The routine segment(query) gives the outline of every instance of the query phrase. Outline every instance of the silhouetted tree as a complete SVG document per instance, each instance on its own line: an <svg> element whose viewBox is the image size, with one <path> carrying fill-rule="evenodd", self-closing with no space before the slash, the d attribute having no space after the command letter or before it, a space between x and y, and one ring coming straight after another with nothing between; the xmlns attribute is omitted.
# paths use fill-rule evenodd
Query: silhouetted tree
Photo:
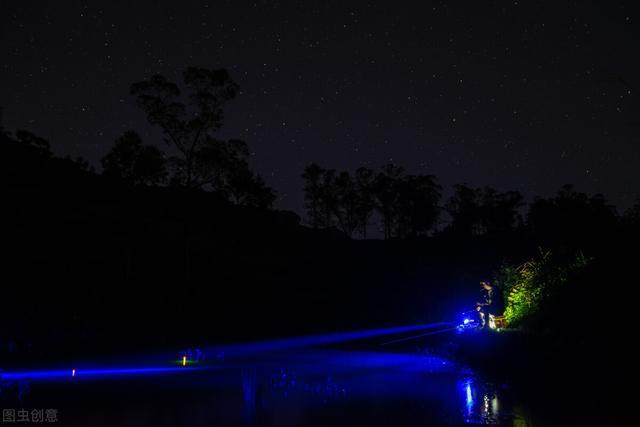
<svg viewBox="0 0 640 427"><path fill-rule="evenodd" d="M316 228L321 227L326 228L336 225L342 232L351 237L358 228L362 229L362 221L368 221L371 209L365 206L366 202L361 193L363 182L363 171L360 171L360 182L356 181L346 170L336 175L336 171L332 169L324 169L314 163L306 167L302 175L304 180L305 202L309 224ZM364 212L366 208L370 212Z"/></svg>
<svg viewBox="0 0 640 427"><path fill-rule="evenodd" d="M333 215L335 203L335 198L332 192L333 181L335 176L335 171L322 169L317 163L312 163L306 167L302 175L304 182L305 204L309 224L314 228L329 227L333 225Z"/></svg>
<svg viewBox="0 0 640 427"><path fill-rule="evenodd" d="M301 176L304 183L303 187L306 213L308 223L315 228L322 227L325 221L322 215L321 184L321 179L323 174L323 170L317 163L311 163L310 165L306 166Z"/></svg>
<svg viewBox="0 0 640 427"><path fill-rule="evenodd" d="M520 226L522 221L518 210L522 205L522 195L517 192L510 192L500 193L489 187L475 189L467 186L458 184L454 186L454 194L448 201L445 207L451 218L449 230L457 234L466 235L473 235L492 234L513 231L516 227Z"/></svg>
<svg viewBox="0 0 640 427"><path fill-rule="evenodd" d="M267 186L261 177L252 173L248 168L241 168L234 171L228 178L228 191L233 202L240 205L262 208L270 208L275 200L276 196L271 188Z"/></svg>
<svg viewBox="0 0 640 427"><path fill-rule="evenodd" d="M481 217L481 212L478 191L464 184L456 184L454 187L454 195L447 201L445 208L452 219L448 228L456 234L469 235L478 234L480 230L478 228Z"/></svg>
<svg viewBox="0 0 640 427"><path fill-rule="evenodd" d="M523 204L523 196L518 192L512 191L500 193L489 187L485 187L480 193L481 203L481 222L484 233L491 234L510 232L522 225L522 219L519 210Z"/></svg>
<svg viewBox="0 0 640 427"><path fill-rule="evenodd" d="M167 175L166 160L162 152L154 146L148 145L143 145L140 137L135 131L127 131L120 137L116 141L109 153L102 158L103 173L105 176L115 178L134 185L156 185L164 182Z"/></svg>
<svg viewBox="0 0 640 427"><path fill-rule="evenodd" d="M366 239L368 226L370 219L373 214L375 209L374 188L375 174L373 170L363 167L361 167L356 170L354 178L357 196L356 203L355 213L359 229L363 238Z"/></svg>
<svg viewBox="0 0 640 427"><path fill-rule="evenodd" d="M357 186L351 176L348 172L341 172L329 185L329 192L333 194L332 197L335 201L333 205L333 212L336 218L339 227L347 236L351 237L359 225L358 216L358 198L359 198Z"/></svg>
<svg viewBox="0 0 640 427"><path fill-rule="evenodd" d="M617 216L614 208L607 203L603 196L598 194L591 196L577 191L570 185L564 185L554 198L536 198L530 207L527 217L527 224L534 233L544 239L572 241L585 238L591 235L610 231L617 224Z"/></svg>
<svg viewBox="0 0 640 427"><path fill-rule="evenodd" d="M398 180L397 185L398 199L395 208L397 215L397 235L401 237L413 237L427 235L434 227L438 219L440 212L439 202L442 188L437 184L435 176L429 175L422 175L418 176L410 175Z"/></svg>
<svg viewBox="0 0 640 427"><path fill-rule="evenodd" d="M393 165L385 165L377 174L369 168L359 168L352 177L347 171L336 174L335 170L326 170L315 164L310 164L303 173L306 207L310 224L315 227L329 227L335 223L348 237L359 229L364 239L370 219L376 209L382 218L384 237L389 240L394 233L402 237L424 235L433 228L439 215L438 203L441 189L433 176L415 176L403 177L403 169Z"/></svg>
<svg viewBox="0 0 640 427"><path fill-rule="evenodd" d="M398 199L398 183L404 172L404 168L390 164L381 167L381 171L375 177L373 188L373 192L376 202L376 207L380 214L382 221L384 238L388 239L392 237L392 233L397 222L397 213L396 206Z"/></svg>
<svg viewBox="0 0 640 427"><path fill-rule="evenodd" d="M168 143L177 149L181 155L173 160L179 172L173 181L188 188L199 188L211 184L212 177L218 173L215 169L220 163L210 163L212 151L216 153L215 160L219 160L217 154L226 151L214 146L221 142L213 138L211 134L221 128L223 116L223 106L237 95L238 86L224 69L212 70L201 68L189 67L183 74L184 85L189 89L189 105L179 101L181 93L179 86L160 75L155 75L149 80L134 83L131 87L131 94L135 96L139 105L146 113L150 123L160 126L164 132Z"/></svg>
<svg viewBox="0 0 640 427"><path fill-rule="evenodd" d="M154 75L150 80L134 83L131 87L131 92L136 98L138 103L146 113L150 123L158 125L163 129L167 143L175 148L180 155L170 157L169 162L172 171L171 184L188 188L201 188L214 191L226 196L236 203L262 207L270 207L275 198L273 191L267 187L263 180L250 171L248 160L249 152L245 142L233 139L226 141L215 138L213 134L221 127L223 118L223 105L236 97L238 86L224 69L211 70L202 68L188 67L183 74L184 84L189 91L188 104L180 101L181 92L178 85L159 75Z"/></svg>

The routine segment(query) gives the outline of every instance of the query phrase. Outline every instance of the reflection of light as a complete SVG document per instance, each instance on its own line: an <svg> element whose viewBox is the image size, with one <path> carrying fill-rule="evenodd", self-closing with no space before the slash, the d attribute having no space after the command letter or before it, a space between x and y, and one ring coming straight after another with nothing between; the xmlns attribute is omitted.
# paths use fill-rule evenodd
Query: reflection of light
<svg viewBox="0 0 640 427"><path fill-rule="evenodd" d="M465 394L464 422L467 424L500 424L501 418L499 411L499 399L491 385L480 383L476 383L473 378L467 378L459 382L460 397Z"/></svg>
<svg viewBox="0 0 640 427"><path fill-rule="evenodd" d="M498 414L499 411L498 400L497 396L495 396L491 399L491 403L492 413L494 414Z"/></svg>
<svg viewBox="0 0 640 427"><path fill-rule="evenodd" d="M470 382L466 382L465 386L466 396L466 414L467 418L471 418L473 411L473 398L471 386L471 382L469 381Z"/></svg>
<svg viewBox="0 0 640 427"><path fill-rule="evenodd" d="M490 329L496 330L496 325L494 316L493 315L489 315L489 325Z"/></svg>

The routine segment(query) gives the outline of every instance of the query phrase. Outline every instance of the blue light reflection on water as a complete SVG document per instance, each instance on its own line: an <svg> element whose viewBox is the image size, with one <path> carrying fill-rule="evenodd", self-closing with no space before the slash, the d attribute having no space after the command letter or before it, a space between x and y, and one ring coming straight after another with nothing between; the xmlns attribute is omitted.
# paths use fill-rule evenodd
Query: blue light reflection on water
<svg viewBox="0 0 640 427"><path fill-rule="evenodd" d="M508 414L500 412L500 408L498 390L491 384L479 382L473 378L467 377L459 381L459 387L462 391L464 406L464 419L465 423L476 424L498 424L508 418Z"/></svg>
<svg viewBox="0 0 640 427"><path fill-rule="evenodd" d="M249 415L256 410L256 392L264 410L289 408L298 406L313 407L349 406L353 402L412 402L422 408L436 407L452 416L448 421L475 424L498 424L511 418L511 414L500 412L498 390L493 385L485 383L471 372L460 367L443 358L428 355L372 352L308 351L296 354L295 361L275 357L265 365L248 375L244 370L242 374L243 394L245 398L245 409ZM386 410L376 405L376 410ZM416 413L416 419L420 418L420 414Z"/></svg>
<svg viewBox="0 0 640 427"><path fill-rule="evenodd" d="M499 407L498 394L469 371L465 371L446 359L426 354L308 349L265 354L248 360L206 364L199 368L167 367L132 367L105 369L78 368L73 378L71 369L30 372L5 372L2 379L23 382L59 381L61 390L73 391L74 387L65 389L63 384L70 384L81 379L88 391L104 387L122 391L119 381L114 383L92 382L103 378L121 378L131 384L137 383L139 378L149 378L157 389L162 383L169 396L191 395L196 406L199 398L203 401L202 411L223 412L232 420L234 404L211 408L212 396L218 396L212 401L221 402L238 397L235 415L249 424L260 421L265 413L285 417L318 412L328 413L333 417L345 408L364 408L369 404L390 420L404 412L405 404L412 408L412 416L417 420L437 420L433 414L446 413L449 422L462 422L479 424L494 424L503 418ZM170 375L157 379L152 378L159 374L184 372L198 369L195 375ZM180 405L180 399L171 404Z"/></svg>
<svg viewBox="0 0 640 427"><path fill-rule="evenodd" d="M470 380L467 380L465 384L466 398L466 415L467 419L470 419L473 409L473 398Z"/></svg>

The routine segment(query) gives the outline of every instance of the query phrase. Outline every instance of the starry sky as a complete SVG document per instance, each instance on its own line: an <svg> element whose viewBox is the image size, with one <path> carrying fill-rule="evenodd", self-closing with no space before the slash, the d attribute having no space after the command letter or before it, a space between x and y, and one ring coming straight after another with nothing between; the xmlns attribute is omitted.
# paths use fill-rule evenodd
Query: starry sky
<svg viewBox="0 0 640 427"><path fill-rule="evenodd" d="M436 174L445 188L457 183L519 190L527 196L553 194L563 183L573 183L581 191L600 192L623 210L640 194L640 94L633 89L640 87L640 17L638 1L428 1L239 1L42 1L2 0L0 7L0 100L6 129L26 128L49 139L56 154L86 157L99 170L99 160L123 131L134 128L148 142L165 149L160 132L149 125L129 94L129 85L158 72L177 81L186 65L228 69L241 88L240 96L228 106L221 137L245 139L253 152L252 165L278 193L277 207L303 212L301 170L313 160L326 167L352 170L360 166L376 167L392 161L413 173Z"/></svg>

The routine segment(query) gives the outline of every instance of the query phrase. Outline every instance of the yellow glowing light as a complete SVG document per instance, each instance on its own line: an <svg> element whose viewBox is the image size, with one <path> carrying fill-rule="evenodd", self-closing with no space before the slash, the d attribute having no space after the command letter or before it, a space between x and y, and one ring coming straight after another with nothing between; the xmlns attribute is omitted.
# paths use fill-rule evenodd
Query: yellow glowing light
<svg viewBox="0 0 640 427"><path fill-rule="evenodd" d="M182 359L182 366L186 366L187 361L187 357L185 356L183 356Z"/></svg>

